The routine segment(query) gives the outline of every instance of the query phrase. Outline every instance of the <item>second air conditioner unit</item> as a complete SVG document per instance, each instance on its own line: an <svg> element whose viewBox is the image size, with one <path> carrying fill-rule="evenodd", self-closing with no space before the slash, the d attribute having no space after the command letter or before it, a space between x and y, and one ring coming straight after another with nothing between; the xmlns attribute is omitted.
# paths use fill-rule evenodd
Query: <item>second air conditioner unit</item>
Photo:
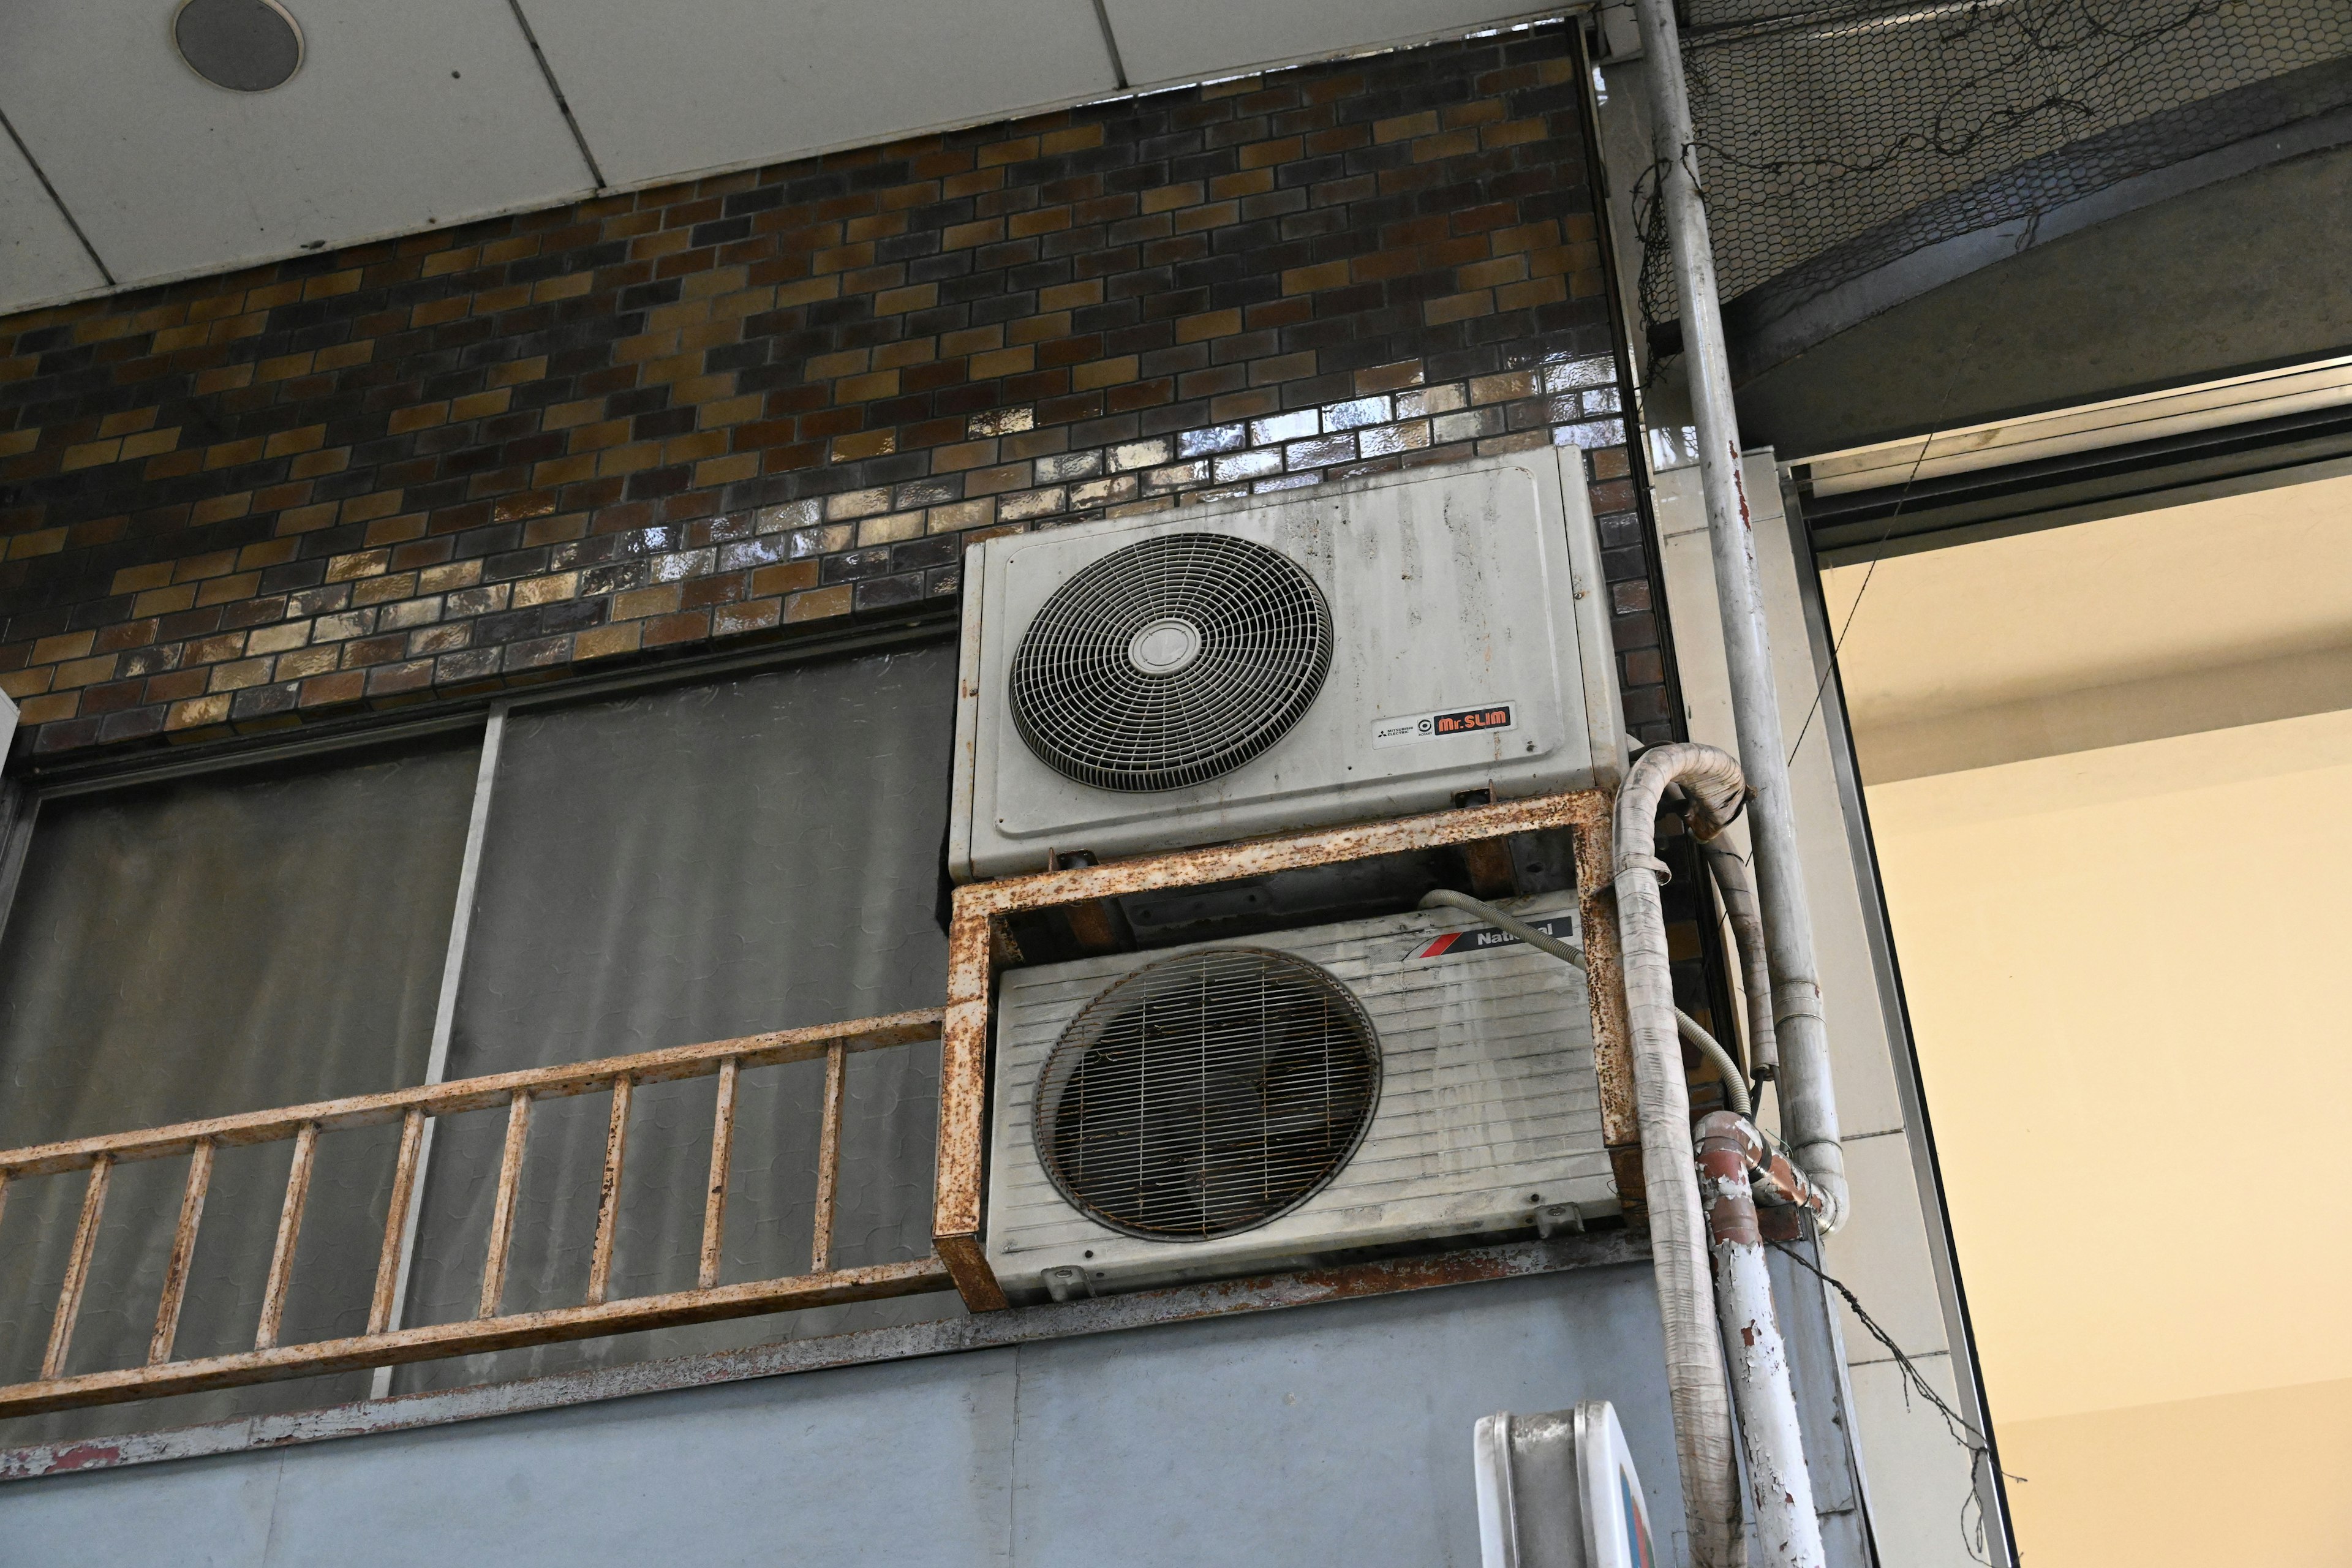
<svg viewBox="0 0 2352 1568"><path fill-rule="evenodd" d="M1047 869L1049 860L1082 850L1100 859L1444 808L1466 796L1518 797L1616 784L1622 768L1610 617L1580 452L1549 449L990 540L967 552L950 869L960 880Z"/></svg>
<svg viewBox="0 0 2352 1568"><path fill-rule="evenodd" d="M1218 942L1013 970L1003 976L998 1003L985 1251L997 1279L1016 1301L1213 1279L1451 1241L1577 1227L1621 1210L1604 1139L1589 988L1581 971L1453 911L1419 911ZM1514 905L1523 918L1570 942L1580 940L1575 896L1554 894Z"/></svg>

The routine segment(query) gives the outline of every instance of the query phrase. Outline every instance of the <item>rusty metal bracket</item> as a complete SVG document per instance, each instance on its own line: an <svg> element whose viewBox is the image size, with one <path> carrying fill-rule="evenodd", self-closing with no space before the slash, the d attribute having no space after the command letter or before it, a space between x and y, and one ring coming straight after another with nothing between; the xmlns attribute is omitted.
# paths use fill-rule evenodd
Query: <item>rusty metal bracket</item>
<svg viewBox="0 0 2352 1568"><path fill-rule="evenodd" d="M1478 805L1381 822L1307 832L966 885L955 890L950 928L948 999L943 1021L940 1122L933 1242L966 1305L972 1311L1002 1310L1008 1303L986 1258L982 1241L991 1010L997 971L1022 962L1005 922L1007 915L1094 902L1147 890L1198 887L1283 871L1449 846L1473 846L1528 832L1566 828L1572 837L1586 950L1603 1134L1620 1191L1633 1208L1642 1191L1639 1138L1609 857L1613 796L1593 790Z"/></svg>

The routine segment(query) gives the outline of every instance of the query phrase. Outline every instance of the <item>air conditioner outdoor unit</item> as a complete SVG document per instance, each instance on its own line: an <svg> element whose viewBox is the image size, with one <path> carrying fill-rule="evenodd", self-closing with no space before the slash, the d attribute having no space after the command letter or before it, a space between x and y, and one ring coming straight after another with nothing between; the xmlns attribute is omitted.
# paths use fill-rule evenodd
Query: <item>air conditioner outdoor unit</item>
<svg viewBox="0 0 2352 1568"><path fill-rule="evenodd" d="M1433 910L1181 948L1013 970L1001 980L985 1249L998 1280L1017 1301L1233 1276L1451 1239L1572 1228L1620 1210L1602 1134L1588 986L1580 971L1453 911ZM1574 895L1549 895L1513 905L1522 917L1572 942L1580 939Z"/></svg>
<svg viewBox="0 0 2352 1568"><path fill-rule="evenodd" d="M950 868L960 880L1047 869L1049 858L1083 850L1105 858L1442 808L1477 790L1505 799L1616 783L1622 767L1609 616L1580 452L1546 450L990 540L967 552Z"/></svg>

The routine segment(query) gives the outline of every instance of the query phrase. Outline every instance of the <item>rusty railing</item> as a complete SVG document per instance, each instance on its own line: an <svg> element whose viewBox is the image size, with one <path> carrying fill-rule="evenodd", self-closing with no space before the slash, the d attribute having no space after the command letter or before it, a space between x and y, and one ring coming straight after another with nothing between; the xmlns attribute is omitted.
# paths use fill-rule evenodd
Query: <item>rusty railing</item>
<svg viewBox="0 0 2352 1568"><path fill-rule="evenodd" d="M833 1224L838 1184L845 1057L852 1053L938 1038L943 1015L936 1009L865 1019L0 1152L0 1210L14 1178L82 1170L89 1173L37 1381L0 1387L0 1417L736 1317L954 1288L937 1257L848 1269L833 1267ZM826 1060L811 1264L807 1273L747 1283L719 1283L740 1071L821 1057ZM639 1085L712 1076L719 1079L697 1288L616 1300L609 1299L632 1092ZM319 1139L323 1131L396 1122L403 1127L366 1332L284 1346L278 1343ZM509 1113L478 1311L474 1319L406 1328L392 1327L427 1118L499 1107ZM512 1314L500 1311L534 1102L609 1091L612 1104L585 1301L574 1307ZM175 1361L173 1350L216 1149L290 1140L294 1145L252 1352ZM68 1376L66 1372L115 1165L185 1155L189 1163L145 1364Z"/></svg>
<svg viewBox="0 0 2352 1568"><path fill-rule="evenodd" d="M1017 911L1063 909L1076 931L1108 923L1103 901L1145 889L1188 887L1440 846L1459 847L1475 866L1497 858L1508 835L1557 827L1571 831L1583 907L1604 1136L1622 1192L1643 1190L1608 872L1610 795L1588 790L963 886L954 895L946 1007L1 1152L0 1207L12 1178L86 1169L89 1174L38 1381L0 1387L0 1417L830 1304L953 1289L975 1313L1005 1306L982 1244L987 1044L995 972L1022 960L1005 921ZM931 1258L862 1268L834 1268L831 1235L837 1192L845 1057L850 1053L936 1038L942 1043ZM718 1283L738 1074L742 1068L826 1058L811 1268L804 1274L728 1286ZM719 1079L698 1283L693 1290L608 1300L631 1094L643 1084L709 1076ZM322 1131L398 1121L403 1131L366 1332L286 1346L277 1343L318 1139ZM509 1113L478 1315L472 1320L395 1329L392 1325L426 1118L503 1106ZM534 1102L604 1091L613 1100L586 1297L580 1306L509 1315L499 1311ZM290 1140L295 1144L252 1352L174 1361L173 1343L216 1148ZM65 1372L114 1165L182 1155L189 1165L146 1364L68 1376Z"/></svg>

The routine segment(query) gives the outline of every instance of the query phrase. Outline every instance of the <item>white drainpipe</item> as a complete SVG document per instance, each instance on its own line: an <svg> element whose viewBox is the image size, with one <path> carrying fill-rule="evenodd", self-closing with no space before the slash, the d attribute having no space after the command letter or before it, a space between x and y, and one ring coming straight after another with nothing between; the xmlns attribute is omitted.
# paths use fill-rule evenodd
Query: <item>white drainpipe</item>
<svg viewBox="0 0 2352 1568"><path fill-rule="evenodd" d="M1651 106L1658 190L1673 254L1681 324L1741 767L1756 795L1748 812L1772 990L1774 1023L1780 1059L1778 1083L1782 1129L1798 1165L1823 1198L1822 1225L1832 1231L1844 1220L1847 1195L1808 901L1797 845L1782 728L1769 656L1710 238L1672 0L1635 0Z"/></svg>
<svg viewBox="0 0 2352 1568"><path fill-rule="evenodd" d="M1750 1171L1782 1201L1803 1203L1811 1196L1801 1176L1775 1164L1758 1130L1740 1117L1718 1110L1703 1119L1696 1131L1700 1182L1714 1261L1717 1319L1722 1330L1745 1458L1753 1543L1761 1568L1824 1568L1825 1557L1795 1401L1786 1343L1779 1328ZM1786 1186L1773 1183L1775 1173L1791 1178Z"/></svg>

